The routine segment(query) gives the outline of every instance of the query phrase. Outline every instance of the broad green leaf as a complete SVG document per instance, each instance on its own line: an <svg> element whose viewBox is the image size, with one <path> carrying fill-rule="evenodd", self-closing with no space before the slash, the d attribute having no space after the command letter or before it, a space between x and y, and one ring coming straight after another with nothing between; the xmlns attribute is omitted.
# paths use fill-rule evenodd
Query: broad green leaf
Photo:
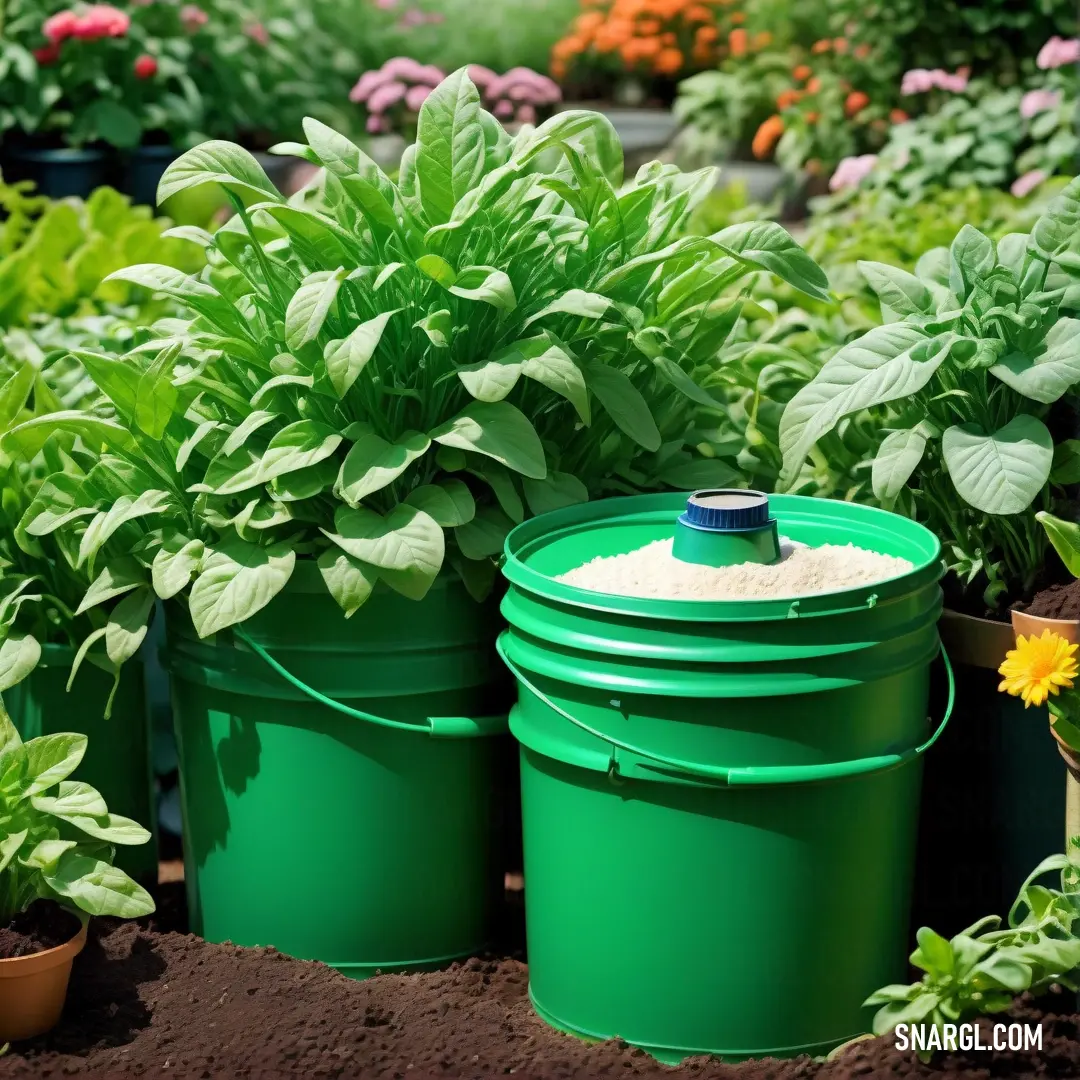
<svg viewBox="0 0 1080 1080"><path fill-rule="evenodd" d="M859 261L857 265L860 272L883 305L883 310L891 313L893 319L911 314L931 314L935 309L933 296L925 284L915 275L884 263L869 261Z"/></svg>
<svg viewBox="0 0 1080 1080"><path fill-rule="evenodd" d="M543 480L524 479L522 484L526 500L532 513L538 515L582 502L588 501L588 490L578 478L568 473L555 471Z"/></svg>
<svg viewBox="0 0 1080 1080"><path fill-rule="evenodd" d="M757 221L732 225L712 235L710 239L724 250L753 265L769 271L808 295L823 300L829 298L829 282L824 272L784 228L774 222Z"/></svg>
<svg viewBox="0 0 1080 1080"><path fill-rule="evenodd" d="M291 350L298 351L318 336L345 277L345 271L341 268L333 271L318 271L308 275L290 300L286 314L285 330L286 342Z"/></svg>
<svg viewBox="0 0 1080 1080"><path fill-rule="evenodd" d="M405 432L391 444L373 432L365 432L353 443L342 465L335 490L339 497L351 506L356 507L367 496L386 487L427 451L432 442L427 436L416 432Z"/></svg>
<svg viewBox="0 0 1080 1080"><path fill-rule="evenodd" d="M972 284L991 270L996 262L994 245L990 239L973 226L965 225L956 236L949 250L950 256L949 288L954 295L961 298L966 297Z"/></svg>
<svg viewBox="0 0 1080 1080"><path fill-rule="evenodd" d="M925 452L927 438L923 431L917 428L908 430L890 432L881 443L872 465L872 488L875 496L884 506L890 506L907 484L912 474L919 464Z"/></svg>
<svg viewBox="0 0 1080 1080"><path fill-rule="evenodd" d="M184 153L167 167L160 180L157 193L159 206L177 193L205 184L219 184L238 193L253 193L264 199L276 202L282 201L280 194L252 155L233 143L222 141L208 141Z"/></svg>
<svg viewBox="0 0 1080 1080"><path fill-rule="evenodd" d="M16 832L9 832L0 838L0 874L6 869L15 857L29 836L29 830L23 829Z"/></svg>
<svg viewBox="0 0 1080 1080"><path fill-rule="evenodd" d="M200 568L205 552L205 546L202 540L192 539L174 531L168 532L154 558L151 568L153 587L157 596L164 600L170 599L185 589Z"/></svg>
<svg viewBox="0 0 1080 1080"><path fill-rule="evenodd" d="M855 341L843 347L825 363L817 375L795 395L786 407L780 424L780 447L783 457L782 482L789 482L798 472L814 444L845 416L871 406L909 397L925 387L947 355L947 350L939 349L924 360L913 359L913 350L927 342L926 333L915 327L897 323L874 328Z"/></svg>
<svg viewBox="0 0 1080 1080"><path fill-rule="evenodd" d="M389 319L403 309L399 308L379 315L355 327L346 338L329 341L324 350L324 360L329 378L338 396L343 398L376 351Z"/></svg>
<svg viewBox="0 0 1080 1080"><path fill-rule="evenodd" d="M210 285L196 277L187 275L171 267L158 264L137 264L114 272L103 280L108 281L123 281L143 287L156 294L166 295L182 302L219 324L234 328L242 324L242 320L230 301Z"/></svg>
<svg viewBox="0 0 1080 1080"><path fill-rule="evenodd" d="M1029 241L1029 251L1037 257L1048 261L1060 252L1066 250L1080 231L1080 176L1072 180L1054 199L1032 228Z"/></svg>
<svg viewBox="0 0 1080 1080"><path fill-rule="evenodd" d="M462 554L469 560L478 560L501 553L507 535L513 527L513 522L500 510L490 507L481 507L472 521L455 529L454 534Z"/></svg>
<svg viewBox="0 0 1080 1080"><path fill-rule="evenodd" d="M192 584L189 596L189 609L193 624L200 638L206 638L230 626L243 622L266 606L286 586L295 565L295 552L286 545L262 547L231 537L225 537L203 561L201 572Z"/></svg>
<svg viewBox="0 0 1080 1080"><path fill-rule="evenodd" d="M521 366L521 374L537 382L570 401L584 424L588 425L592 420L587 386L581 369L572 357L560 346L553 345L539 355L528 357Z"/></svg>
<svg viewBox="0 0 1080 1080"><path fill-rule="evenodd" d="M38 372L30 362L24 361L16 370L0 387L0 431L6 431L12 424L25 407L30 394L34 387Z"/></svg>
<svg viewBox="0 0 1080 1080"><path fill-rule="evenodd" d="M1016 352L1005 355L1000 362L989 369L992 374L1023 396L1045 404L1052 404L1067 393L1080 379L1080 320L1062 317L1051 327L1038 351L1032 354Z"/></svg>
<svg viewBox="0 0 1080 1080"><path fill-rule="evenodd" d="M609 416L624 433L647 450L656 451L661 443L661 437L647 402L628 377L614 367L598 362L590 362L585 370L588 388L595 394Z"/></svg>
<svg viewBox="0 0 1080 1080"><path fill-rule="evenodd" d="M443 258L437 254L429 253L418 258L415 265L425 276L448 288L454 285L457 280L457 274L453 267Z"/></svg>
<svg viewBox="0 0 1080 1080"><path fill-rule="evenodd" d="M986 513L1001 515L1017 514L1028 508L1047 482L1053 459L1053 439L1043 423L1031 415L1021 414L993 433L987 433L974 425L952 426L943 434L942 447L946 467L959 495L969 504Z"/></svg>
<svg viewBox="0 0 1080 1080"><path fill-rule="evenodd" d="M46 870L51 869L62 855L76 846L76 840L60 840L43 840L38 842L28 855L19 857L20 864L29 868Z"/></svg>
<svg viewBox="0 0 1080 1080"><path fill-rule="evenodd" d="M658 475L658 479L669 486L682 490L690 490L717 487L741 487L744 483L742 475L728 463L718 459L696 458L691 460L678 462L665 466Z"/></svg>
<svg viewBox="0 0 1080 1080"><path fill-rule="evenodd" d="M80 437L93 453L104 446L123 451L136 452L137 448L134 438L127 429L114 421L97 418L76 410L69 410L30 419L11 429L0 438L0 447L8 454L29 461L39 453L48 439L57 432L66 432Z"/></svg>
<svg viewBox="0 0 1080 1080"><path fill-rule="evenodd" d="M41 654L40 644L32 635L19 632L10 632L0 645L0 692L5 691L22 681L38 664Z"/></svg>
<svg viewBox="0 0 1080 1080"><path fill-rule="evenodd" d="M143 491L134 499L129 496L121 496L108 510L99 512L89 523L80 540L77 567L87 564L92 567L96 555L109 540L117 530L127 523L142 517L161 513L168 508L170 501L169 493L158 490Z"/></svg>
<svg viewBox="0 0 1080 1080"><path fill-rule="evenodd" d="M34 738L24 744L27 755L26 779L31 782L23 793L23 797L35 796L66 779L79 765L84 756L88 741L86 735L73 733L55 733Z"/></svg>
<svg viewBox="0 0 1080 1080"><path fill-rule="evenodd" d="M337 548L330 548L323 552L317 560L319 570L328 591L342 609L346 618L351 617L367 600L378 578L378 571L373 567Z"/></svg>
<svg viewBox="0 0 1080 1080"><path fill-rule="evenodd" d="M76 612L78 616L93 607L122 595L146 583L146 571L136 559L130 556L120 556L105 566L87 590Z"/></svg>
<svg viewBox="0 0 1080 1080"><path fill-rule="evenodd" d="M412 325L424 332L433 346L437 348L450 348L453 328L451 312L447 309L440 309L417 321Z"/></svg>
<svg viewBox="0 0 1080 1080"><path fill-rule="evenodd" d="M406 499L406 503L428 514L440 526L444 528L456 527L469 522L476 514L476 503L466 483L455 479L446 479L437 484L423 485L410 492Z"/></svg>
<svg viewBox="0 0 1080 1080"><path fill-rule="evenodd" d="M66 685L66 691L70 692L83 662L93 646L106 635L106 627L102 626L92 631L81 643L74 657Z"/></svg>
<svg viewBox="0 0 1080 1080"><path fill-rule="evenodd" d="M172 381L172 369L182 347L177 343L163 350L142 375L137 384L134 415L138 428L153 440L161 440L172 416L178 399L178 392Z"/></svg>
<svg viewBox="0 0 1080 1080"><path fill-rule="evenodd" d="M398 591L414 599L423 598L442 566L445 550L443 531L429 514L407 504L400 504L385 517L365 508L339 507L335 514L335 533L324 532L332 542L354 558L379 568L381 578Z"/></svg>
<svg viewBox="0 0 1080 1080"><path fill-rule="evenodd" d="M542 446L533 426L519 410L505 401L490 403L473 401L454 418L429 433L431 439L447 447L472 451L491 457L517 472L536 479L543 479L547 470Z"/></svg>
<svg viewBox="0 0 1080 1080"><path fill-rule="evenodd" d="M510 311L516 307L517 301L513 286L509 277L505 272L493 269L489 270L476 269L468 273L464 272L458 278L459 283L449 287L448 291L458 297L487 303L501 311ZM470 282L469 286L462 285L461 282ZM475 278L476 284L472 284Z"/></svg>
<svg viewBox="0 0 1080 1080"><path fill-rule="evenodd" d="M1047 512L1043 511L1036 514L1036 520L1042 524L1052 545L1064 564L1068 573L1074 577L1080 577L1080 526L1076 522L1066 521Z"/></svg>
<svg viewBox="0 0 1080 1080"><path fill-rule="evenodd" d="M342 436L326 424L313 420L299 420L283 428L272 437L264 454L252 461L250 453L243 464L232 459L216 459L211 465L203 484L195 485L194 490L221 495L235 494L266 483L279 476L308 467L333 456L342 441Z"/></svg>
<svg viewBox="0 0 1080 1080"><path fill-rule="evenodd" d="M498 402L505 398L515 386L522 373L523 357L514 344L499 350L486 360L462 366L457 369L458 377L472 397L481 402Z"/></svg>
<svg viewBox="0 0 1080 1080"><path fill-rule="evenodd" d="M44 882L57 894L66 898L91 915L105 915L123 918L137 918L152 913L155 909L154 902L148 893L121 870L104 861L69 851L61 857L53 873L44 875Z"/></svg>
<svg viewBox="0 0 1080 1080"><path fill-rule="evenodd" d="M97 789L84 782L62 779L59 783L58 793L54 797L37 794L32 799L33 806L41 812L64 818L71 816L80 817L101 817L108 813L107 805Z"/></svg>
<svg viewBox="0 0 1080 1080"><path fill-rule="evenodd" d="M688 398L696 403L712 409L724 409L724 405L696 383L676 362L665 355L658 355L653 360L653 364L665 379Z"/></svg>
<svg viewBox="0 0 1080 1080"><path fill-rule="evenodd" d="M601 319L613 302L607 296L579 289L571 289L557 298L525 321L526 327L538 320L553 314L569 314L588 319Z"/></svg>
<svg viewBox="0 0 1080 1080"><path fill-rule="evenodd" d="M230 433L220 449L220 455L227 458L246 445L249 438L255 432L277 418L279 414L264 410L254 410L243 419Z"/></svg>
<svg viewBox="0 0 1080 1080"><path fill-rule="evenodd" d="M422 206L430 224L435 225L449 221L459 200L479 184L484 172L485 160L485 141L480 119L480 98L465 69L461 68L443 81L424 101L418 119L414 168Z"/></svg>
<svg viewBox="0 0 1080 1080"><path fill-rule="evenodd" d="M154 605L154 592L147 586L143 586L124 597L110 612L105 634L106 652L111 662L119 667L137 652L146 636L148 628L147 622Z"/></svg>
<svg viewBox="0 0 1080 1080"><path fill-rule="evenodd" d="M219 421L208 420L201 423L196 429L181 445L176 455L175 468L178 473L184 470L194 450L213 432L223 427Z"/></svg>

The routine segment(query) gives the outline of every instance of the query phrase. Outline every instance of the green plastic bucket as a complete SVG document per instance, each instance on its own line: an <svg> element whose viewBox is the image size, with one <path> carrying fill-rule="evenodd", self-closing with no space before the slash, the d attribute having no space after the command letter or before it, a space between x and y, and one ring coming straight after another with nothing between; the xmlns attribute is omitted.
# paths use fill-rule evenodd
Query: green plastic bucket
<svg viewBox="0 0 1080 1080"><path fill-rule="evenodd" d="M184 609L168 608L166 659L170 670L179 764L187 887L192 930L209 941L271 946L299 958L321 960L358 979L382 971L435 967L480 951L488 936L493 901L501 885L494 849L497 735L505 733L509 686L494 651L498 603L476 604L457 580L440 579L420 603L379 587L360 611L347 621L327 592L313 563L300 562L286 589L239 631L200 642Z"/></svg>
<svg viewBox="0 0 1080 1080"><path fill-rule="evenodd" d="M555 1027L588 1039L620 1037L667 1062L703 1052L732 1058L822 1052L870 1028L864 998L904 973L922 755L944 728L952 702L932 734L927 719L929 671L940 648L936 625L941 608L939 543L929 531L910 521L871 507L791 496L769 498L783 535L815 545L846 542L911 560L912 572L872 586L790 600L706 602L647 600L584 591L552 579L594 557L627 552L672 534L685 494L612 499L556 511L518 526L506 541L503 656L520 684L509 726L520 743L530 995L538 1014Z"/></svg>
<svg viewBox="0 0 1080 1080"><path fill-rule="evenodd" d="M130 817L151 830L156 838L143 846L116 846L116 864L145 884L157 885L156 817L142 661L136 657L124 664L109 720L104 715L114 676L84 661L69 692L65 690L76 651L66 646L46 643L42 648L41 662L26 679L4 692L4 704L23 739L61 732L75 732L88 736L87 752L73 778L91 784L101 792L111 812Z"/></svg>

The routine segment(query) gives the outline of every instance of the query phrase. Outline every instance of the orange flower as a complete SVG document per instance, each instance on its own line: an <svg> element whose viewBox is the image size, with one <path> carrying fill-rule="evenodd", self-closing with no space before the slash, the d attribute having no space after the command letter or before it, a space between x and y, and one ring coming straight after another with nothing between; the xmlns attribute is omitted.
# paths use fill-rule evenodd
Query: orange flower
<svg viewBox="0 0 1080 1080"><path fill-rule="evenodd" d="M695 40L699 43L710 43L716 41L719 33L716 26L703 26L697 29L695 33Z"/></svg>
<svg viewBox="0 0 1080 1080"><path fill-rule="evenodd" d="M729 21L734 25L739 26L745 22L745 14L741 12L733 12L729 17Z"/></svg>
<svg viewBox="0 0 1080 1080"><path fill-rule="evenodd" d="M889 116L890 121L894 124L899 124L907 122L909 118L908 114L903 109L895 108L890 111Z"/></svg>
<svg viewBox="0 0 1080 1080"><path fill-rule="evenodd" d="M755 49L763 49L769 46L772 42L772 34L767 31L762 31L754 35L753 44Z"/></svg>
<svg viewBox="0 0 1080 1080"><path fill-rule="evenodd" d="M664 46L671 47L675 47L677 44L677 37L675 33L671 32L666 32L660 36L659 40Z"/></svg>
<svg viewBox="0 0 1080 1080"><path fill-rule="evenodd" d="M839 37L833 40L833 47L836 53L843 55L848 51L848 43L846 38Z"/></svg>
<svg viewBox="0 0 1080 1080"><path fill-rule="evenodd" d="M866 59L871 55L872 49L868 43L861 43L854 48L854 55L860 59Z"/></svg>
<svg viewBox="0 0 1080 1080"><path fill-rule="evenodd" d="M801 64L794 68L793 75L798 81L803 81L809 78L812 74L812 70L809 65Z"/></svg>
<svg viewBox="0 0 1080 1080"><path fill-rule="evenodd" d="M638 22L637 29L639 34L647 36L651 36L659 34L662 28L662 24L657 19L643 19Z"/></svg>
<svg viewBox="0 0 1080 1080"><path fill-rule="evenodd" d="M766 158L771 154L784 130L784 123L780 115L773 115L764 121L757 130L752 142L752 151L755 157L761 160Z"/></svg>
<svg viewBox="0 0 1080 1080"><path fill-rule="evenodd" d="M805 114L805 119L808 124L816 124L820 118L820 114L816 111L811 110Z"/></svg>
<svg viewBox="0 0 1080 1080"><path fill-rule="evenodd" d="M692 4L685 12L686 21L704 23L711 22L713 17L711 12L708 8L701 4Z"/></svg>
<svg viewBox="0 0 1080 1080"><path fill-rule="evenodd" d="M853 91L847 95L844 108L846 117L852 118L860 112L870 104L870 99L868 95L861 91Z"/></svg>
<svg viewBox="0 0 1080 1080"><path fill-rule="evenodd" d="M828 39L823 39L814 43L811 47L811 53L816 54L822 54L830 51L832 44Z"/></svg>
<svg viewBox="0 0 1080 1080"><path fill-rule="evenodd" d="M783 110L797 103L803 96L802 92L796 89L785 89L777 96L776 103L778 109Z"/></svg>
<svg viewBox="0 0 1080 1080"><path fill-rule="evenodd" d="M728 40L731 56L738 58L744 56L747 51L747 34L745 30L738 28L730 32Z"/></svg>
<svg viewBox="0 0 1080 1080"><path fill-rule="evenodd" d="M673 48L665 48L659 52L654 62L654 70L657 74L668 75L673 75L679 72L684 62L683 54L680 50Z"/></svg>
<svg viewBox="0 0 1080 1080"><path fill-rule="evenodd" d="M694 62L699 65L704 66L712 62L713 57L711 47L706 43L695 43L691 55Z"/></svg>
<svg viewBox="0 0 1080 1080"><path fill-rule="evenodd" d="M590 33L594 31L605 22L605 17L601 12L593 11L582 14L575 19L574 26L579 33Z"/></svg>
<svg viewBox="0 0 1080 1080"><path fill-rule="evenodd" d="M813 77L806 83L806 91L811 94L817 94L821 88L821 83L819 78Z"/></svg>

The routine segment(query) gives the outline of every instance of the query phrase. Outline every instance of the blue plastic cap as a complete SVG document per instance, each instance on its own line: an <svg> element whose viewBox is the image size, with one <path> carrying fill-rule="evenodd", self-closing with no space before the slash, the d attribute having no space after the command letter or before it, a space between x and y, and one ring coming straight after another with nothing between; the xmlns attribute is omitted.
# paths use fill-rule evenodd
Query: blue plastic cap
<svg viewBox="0 0 1080 1080"><path fill-rule="evenodd" d="M762 527L769 522L769 510L767 494L758 491L739 489L706 489L695 492L688 500L686 511L681 520L694 527L707 530L726 531L746 530Z"/></svg>

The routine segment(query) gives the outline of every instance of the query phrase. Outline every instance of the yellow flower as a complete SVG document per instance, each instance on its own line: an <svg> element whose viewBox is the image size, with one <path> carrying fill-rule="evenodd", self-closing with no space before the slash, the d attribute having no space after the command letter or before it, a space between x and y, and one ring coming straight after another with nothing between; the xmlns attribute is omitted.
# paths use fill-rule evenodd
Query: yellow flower
<svg viewBox="0 0 1080 1080"><path fill-rule="evenodd" d="M1026 708L1031 705L1042 706L1050 694L1057 695L1061 687L1072 688L1078 672L1078 663L1075 657L1078 644L1068 644L1063 637L1046 629L1039 638L1018 636L1016 648L1007 652L1006 658L998 669L1003 678L998 690L1023 699Z"/></svg>

